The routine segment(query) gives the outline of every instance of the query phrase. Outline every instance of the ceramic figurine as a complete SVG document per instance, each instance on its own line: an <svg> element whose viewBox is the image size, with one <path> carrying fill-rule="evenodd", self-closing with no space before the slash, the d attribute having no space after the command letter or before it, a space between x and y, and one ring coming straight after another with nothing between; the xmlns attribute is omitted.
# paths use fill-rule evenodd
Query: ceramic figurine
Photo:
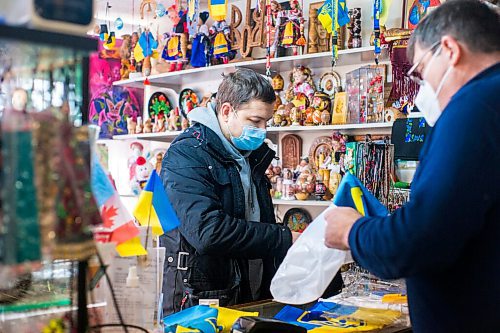
<svg viewBox="0 0 500 333"><path fill-rule="evenodd" d="M283 77L279 74L278 74L273 77L272 82L273 90L275 91L276 99L274 106L274 111L276 111L277 110L279 106L283 104L282 100L280 96L280 92L283 91L284 87L284 81Z"/></svg>
<svg viewBox="0 0 500 333"><path fill-rule="evenodd" d="M190 62L193 67L205 67L210 65L210 46L209 31L208 27L206 23L209 17L209 13L205 11L199 14L199 18L198 22L197 33L192 43L192 50Z"/></svg>
<svg viewBox="0 0 500 333"><path fill-rule="evenodd" d="M300 161L299 165L297 165L294 171L294 178L296 179L303 173L311 173L311 168L309 164L309 158L307 157L302 157Z"/></svg>
<svg viewBox="0 0 500 333"><path fill-rule="evenodd" d="M152 133L153 131L153 125L151 121L151 118L148 118L144 123L144 130L143 128L144 133Z"/></svg>
<svg viewBox="0 0 500 333"><path fill-rule="evenodd" d="M171 111L169 116L168 123L168 130L171 131L176 131L178 130L179 114L179 110L180 109L176 108L175 109L172 113Z"/></svg>
<svg viewBox="0 0 500 333"><path fill-rule="evenodd" d="M135 121L134 121L133 117L128 117L127 120L127 129L129 134L134 134L136 131L137 126L137 122Z"/></svg>
<svg viewBox="0 0 500 333"><path fill-rule="evenodd" d="M290 119L292 123L291 126L300 126L300 124L302 113L297 107L293 107L290 113Z"/></svg>
<svg viewBox="0 0 500 333"><path fill-rule="evenodd" d="M310 107L308 107L303 113L304 124L302 124L306 126L310 126L314 125L313 115L315 111L314 108Z"/></svg>
<svg viewBox="0 0 500 333"><path fill-rule="evenodd" d="M137 117L137 125L135 130L135 134L139 134L143 132L143 124L142 117Z"/></svg>
<svg viewBox="0 0 500 333"><path fill-rule="evenodd" d="M235 53L231 49L229 34L230 34L230 28L225 20L219 20L214 22L212 26L209 30L213 53L214 60L214 64L218 64L221 63L226 64L235 57Z"/></svg>
<svg viewBox="0 0 500 333"><path fill-rule="evenodd" d="M315 113L313 117L314 123L317 125L321 124L322 125L328 125L330 122L331 116L330 112L331 108L331 101L328 95L324 93L320 92L315 92L313 99L312 106L315 110Z"/></svg>
<svg viewBox="0 0 500 333"><path fill-rule="evenodd" d="M162 58L170 64L169 72L182 70L185 63L187 63L187 50L188 32L186 23L187 21L187 17L186 12L177 8L177 5L173 5L168 8L168 15L173 24L173 32L163 34L166 41L164 49L162 53Z"/></svg>
<svg viewBox="0 0 500 333"><path fill-rule="evenodd" d="M277 35L278 45L285 48L293 48L293 55L298 55L298 47L303 48L306 44L304 36L304 22L302 10L300 7L298 0L290 0L290 10L281 10L277 16L277 24L279 28L276 32Z"/></svg>
<svg viewBox="0 0 500 333"><path fill-rule="evenodd" d="M166 129L165 124L166 120L165 116L161 115L162 116L155 115L155 119L153 128L153 132L157 133L160 132L165 132Z"/></svg>
<svg viewBox="0 0 500 333"><path fill-rule="evenodd" d="M288 88L286 92L286 100L289 102L293 101L299 93L304 94L307 98L309 102L311 102L315 92L315 87L314 83L312 79L312 74L310 69L304 66L300 66L293 68L290 74L290 83Z"/></svg>

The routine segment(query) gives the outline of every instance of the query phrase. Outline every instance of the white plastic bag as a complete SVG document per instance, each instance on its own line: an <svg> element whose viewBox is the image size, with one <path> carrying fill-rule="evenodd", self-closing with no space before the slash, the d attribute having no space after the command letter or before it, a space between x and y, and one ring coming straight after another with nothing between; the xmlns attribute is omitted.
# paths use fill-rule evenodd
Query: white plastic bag
<svg viewBox="0 0 500 333"><path fill-rule="evenodd" d="M282 303L291 304L305 304L316 300L320 298L340 268L344 263L346 256L346 251L327 248L325 245L325 234L326 222L324 216L327 210L324 210L308 227L289 250L272 281L270 290L275 300ZM332 203L331 207L335 207Z"/></svg>

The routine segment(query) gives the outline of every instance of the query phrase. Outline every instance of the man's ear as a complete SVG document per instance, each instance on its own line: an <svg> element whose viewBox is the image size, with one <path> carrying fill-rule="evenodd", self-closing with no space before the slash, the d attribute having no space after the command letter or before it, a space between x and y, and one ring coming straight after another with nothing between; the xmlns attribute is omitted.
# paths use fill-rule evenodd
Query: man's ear
<svg viewBox="0 0 500 333"><path fill-rule="evenodd" d="M442 52L446 54L449 58L451 61L451 63L454 67L459 62L463 55L463 51L462 47L463 47L454 37L447 35L446 35L442 37L441 42L443 46L443 50Z"/></svg>
<svg viewBox="0 0 500 333"><path fill-rule="evenodd" d="M216 111L219 113L219 117L223 120L221 121L227 122L229 118L229 114L231 113L232 109L231 105L230 104L226 102L221 105L220 110Z"/></svg>

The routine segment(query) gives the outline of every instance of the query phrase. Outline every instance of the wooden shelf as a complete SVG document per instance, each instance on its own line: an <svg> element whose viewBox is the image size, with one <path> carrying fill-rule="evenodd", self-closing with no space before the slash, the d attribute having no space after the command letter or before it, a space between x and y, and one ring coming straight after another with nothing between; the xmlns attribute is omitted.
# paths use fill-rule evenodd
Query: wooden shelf
<svg viewBox="0 0 500 333"><path fill-rule="evenodd" d="M238 68L250 68L262 74L265 74L265 69L266 59L257 59L259 60L245 61L200 68L196 68L173 72L169 72L150 76L148 78L152 86L156 86L170 88L177 90L181 87L194 82L210 81L221 77L221 75L233 72ZM313 69L318 68L331 67L331 52L324 52L318 53L284 57L271 59L271 70L277 72L283 72L288 71L295 66L304 65ZM363 47L363 48L340 50L337 66L360 65L374 63L373 47ZM144 77L137 78L117 81L113 83L116 86L122 86L138 88L143 88ZM387 51L383 51L381 60L387 59Z"/></svg>
<svg viewBox="0 0 500 333"><path fill-rule="evenodd" d="M345 134L353 135L372 134L377 134L381 135L386 134L391 134L392 127L393 123L392 122L388 123L378 123L356 124L331 125L311 126L299 126L277 127L269 127L267 132L272 133L279 132L284 133L307 132L326 132L339 131Z"/></svg>
<svg viewBox="0 0 500 333"><path fill-rule="evenodd" d="M291 200L273 199L273 204L276 205L285 205L299 207L309 206L322 207L328 207L331 205L331 201L325 201L305 200Z"/></svg>

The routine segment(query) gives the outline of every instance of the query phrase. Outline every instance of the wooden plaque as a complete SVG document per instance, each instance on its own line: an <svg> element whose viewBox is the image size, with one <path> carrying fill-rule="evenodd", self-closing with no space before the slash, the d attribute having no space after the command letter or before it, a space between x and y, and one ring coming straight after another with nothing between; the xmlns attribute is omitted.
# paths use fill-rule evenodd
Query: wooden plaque
<svg viewBox="0 0 500 333"><path fill-rule="evenodd" d="M289 134L282 138L281 142L282 152L282 168L288 168L294 170L299 163L300 163L300 159L302 155L302 141L300 137L296 135Z"/></svg>

